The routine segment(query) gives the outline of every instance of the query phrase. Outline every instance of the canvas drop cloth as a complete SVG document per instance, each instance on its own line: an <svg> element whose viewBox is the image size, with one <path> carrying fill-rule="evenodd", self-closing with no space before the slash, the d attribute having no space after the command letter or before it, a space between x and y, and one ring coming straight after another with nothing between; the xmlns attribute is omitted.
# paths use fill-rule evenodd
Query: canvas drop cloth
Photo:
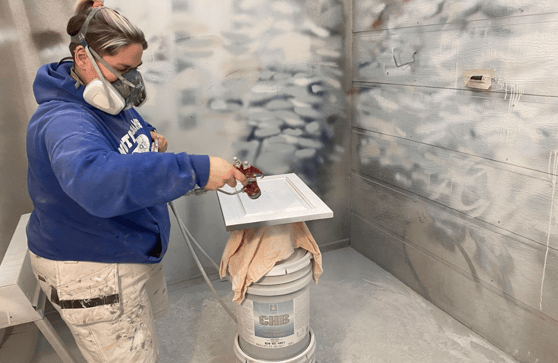
<svg viewBox="0 0 558 363"><path fill-rule="evenodd" d="M222 279L229 274L232 282L232 289L235 293L233 301L239 303L243 302L247 288L254 282L257 281L273 268L275 264L286 259L294 252L295 248L302 248L312 253L313 277L316 284L323 271L321 254L318 246L304 221L295 223L241 230L231 232L222 257L220 268L220 275Z"/></svg>

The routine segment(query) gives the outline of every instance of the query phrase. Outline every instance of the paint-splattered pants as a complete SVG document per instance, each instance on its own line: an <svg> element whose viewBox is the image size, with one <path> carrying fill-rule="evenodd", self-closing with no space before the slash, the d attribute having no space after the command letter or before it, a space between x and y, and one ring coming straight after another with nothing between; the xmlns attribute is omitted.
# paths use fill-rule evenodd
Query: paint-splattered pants
<svg viewBox="0 0 558 363"><path fill-rule="evenodd" d="M117 362L152 363L156 362L158 348L153 319L163 315L168 308L166 284L161 264L112 264L76 261L55 261L42 258L30 252L31 265L41 287L70 329L82 354L88 362L102 363Z"/></svg>

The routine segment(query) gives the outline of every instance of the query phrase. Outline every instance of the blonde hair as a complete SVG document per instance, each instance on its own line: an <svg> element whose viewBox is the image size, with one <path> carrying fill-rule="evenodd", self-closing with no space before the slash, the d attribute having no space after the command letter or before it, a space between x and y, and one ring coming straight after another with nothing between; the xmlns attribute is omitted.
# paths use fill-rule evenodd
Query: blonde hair
<svg viewBox="0 0 558 363"><path fill-rule="evenodd" d="M101 55L114 55L119 48L133 44L141 44L145 51L148 45L143 32L126 18L114 10L103 6L93 17L89 23L85 36L85 40L89 46ZM84 23L91 8L98 3L102 3L102 1L84 0L78 0L75 5L76 14L70 19L67 25L67 33L71 36L77 35ZM81 43L71 42L69 48L73 57L75 50Z"/></svg>

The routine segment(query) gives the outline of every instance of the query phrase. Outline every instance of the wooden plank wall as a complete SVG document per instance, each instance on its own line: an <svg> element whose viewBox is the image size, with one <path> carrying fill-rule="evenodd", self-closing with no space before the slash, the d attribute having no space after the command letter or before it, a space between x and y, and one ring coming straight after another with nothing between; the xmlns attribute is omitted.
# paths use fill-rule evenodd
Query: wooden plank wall
<svg viewBox="0 0 558 363"><path fill-rule="evenodd" d="M549 0L353 0L353 68L351 186L351 244L358 250L454 317L521 362L558 362L558 193L558 75L556 58L558 53L558 1ZM488 90L467 87L467 71L487 76L486 70L493 72Z"/></svg>

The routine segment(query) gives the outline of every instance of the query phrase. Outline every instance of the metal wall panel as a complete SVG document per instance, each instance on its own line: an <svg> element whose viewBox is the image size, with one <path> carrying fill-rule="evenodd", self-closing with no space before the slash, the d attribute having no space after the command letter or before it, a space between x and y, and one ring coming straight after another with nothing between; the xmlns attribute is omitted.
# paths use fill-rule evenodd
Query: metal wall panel
<svg viewBox="0 0 558 363"><path fill-rule="evenodd" d="M354 1L352 151L352 201L351 240L353 246L460 321L521 362L552 362L557 360L558 349L546 339L558 329L558 306L554 303L558 288L554 283L557 268L556 215L557 138L555 97L558 89L551 60L558 49L555 36L558 19L556 2L523 0L514 1L494 0L486 1L428 0L402 1L367 0ZM471 81L472 74L481 76L487 87Z"/></svg>

